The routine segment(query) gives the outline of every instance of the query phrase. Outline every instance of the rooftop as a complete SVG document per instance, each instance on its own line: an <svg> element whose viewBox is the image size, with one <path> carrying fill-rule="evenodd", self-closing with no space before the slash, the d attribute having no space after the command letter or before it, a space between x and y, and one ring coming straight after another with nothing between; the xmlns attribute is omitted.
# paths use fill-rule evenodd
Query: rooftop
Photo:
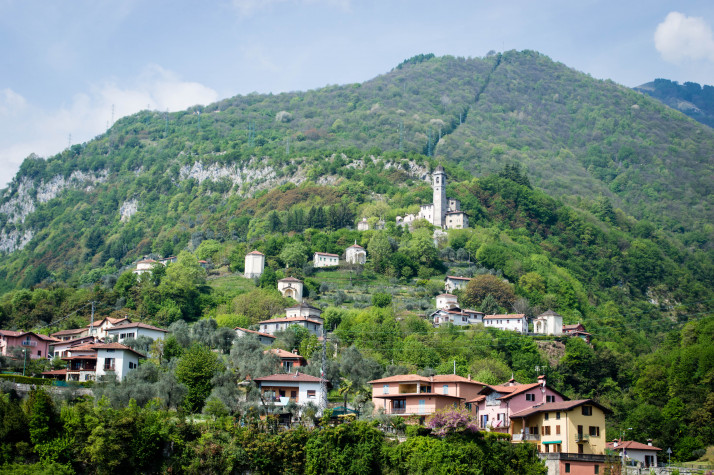
<svg viewBox="0 0 714 475"><path fill-rule="evenodd" d="M275 374L263 377L254 378L255 381L268 382L306 382L319 383L323 381L328 381L317 377L301 373L297 371L295 373L291 373Z"/></svg>

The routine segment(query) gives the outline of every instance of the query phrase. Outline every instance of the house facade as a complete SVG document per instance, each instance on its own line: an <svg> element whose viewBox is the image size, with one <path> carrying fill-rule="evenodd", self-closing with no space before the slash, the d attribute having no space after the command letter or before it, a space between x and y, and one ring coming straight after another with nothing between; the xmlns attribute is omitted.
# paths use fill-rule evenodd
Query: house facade
<svg viewBox="0 0 714 475"><path fill-rule="evenodd" d="M268 345L272 345L276 338L272 335L265 333L257 331L247 329L239 327L237 327L233 330L235 330L238 337L243 337L248 335L252 335L258 338L261 344Z"/></svg>
<svg viewBox="0 0 714 475"><path fill-rule="evenodd" d="M296 349L291 352L277 348L275 349L266 350L265 353L269 352L275 354L280 360L282 369L287 373L292 373L299 368L307 365L307 360L298 354Z"/></svg>
<svg viewBox="0 0 714 475"><path fill-rule="evenodd" d="M89 344L97 342L97 338L93 336L85 336L79 338L63 341L58 341L54 343L50 346L50 350L49 357L57 357L61 358L69 355L73 347Z"/></svg>
<svg viewBox="0 0 714 475"><path fill-rule="evenodd" d="M440 326L450 323L454 325L461 326L479 324L483 323L484 313L468 309L461 309L457 307L438 310L432 314L434 326Z"/></svg>
<svg viewBox="0 0 714 475"><path fill-rule="evenodd" d="M50 353L50 346L60 340L49 336L32 332L16 331L0 330L0 355L5 356L13 356L14 348L21 348L23 352L23 356L27 358L34 359L47 358Z"/></svg>
<svg viewBox="0 0 714 475"><path fill-rule="evenodd" d="M136 267L132 272L138 276L140 276L143 274L151 274L153 266L158 263L156 260L150 259L142 259L137 262Z"/></svg>
<svg viewBox="0 0 714 475"><path fill-rule="evenodd" d="M483 318L484 327L492 327L497 329L514 331L520 333L528 333L528 323L525 314L503 314L501 315L488 315Z"/></svg>
<svg viewBox="0 0 714 475"><path fill-rule="evenodd" d="M427 416L448 407L459 407L464 406L465 402L475 397L486 384L456 375L436 375L428 377L414 374L401 374L371 381L367 384L372 385L372 401L376 410L383 409L386 414L395 415L410 415ZM469 410L475 415L475 408L469 406Z"/></svg>
<svg viewBox="0 0 714 475"><path fill-rule="evenodd" d="M94 336L100 339L107 339L107 330L122 324L131 323L130 319L125 317L123 318L118 318L106 317L102 319L95 321L87 326L87 334L90 336Z"/></svg>
<svg viewBox="0 0 714 475"><path fill-rule="evenodd" d="M266 320L259 322L260 328L260 332L270 335L273 335L280 331L285 331L289 326L296 325L305 328L311 333L319 337L323 336L323 324L322 320L318 320L307 317L299 316L297 317L281 318Z"/></svg>
<svg viewBox="0 0 714 475"><path fill-rule="evenodd" d="M336 266L340 265L339 264L339 255L335 254L320 252L315 252L313 260L313 266L316 268Z"/></svg>
<svg viewBox="0 0 714 475"><path fill-rule="evenodd" d="M563 325L562 332L565 335L572 337L577 337L582 339L590 344L591 334L586 331L584 326L580 323L575 324Z"/></svg>
<svg viewBox="0 0 714 475"><path fill-rule="evenodd" d="M265 255L257 250L254 250L246 254L245 258L244 277L249 278L253 278L260 277L264 271L265 263Z"/></svg>
<svg viewBox="0 0 714 475"><path fill-rule="evenodd" d="M295 371L294 373L284 374L275 374L268 376L253 379L258 385L262 400L267 405L271 405L283 407L292 402L300 406L304 406L311 403L319 407L319 402L326 399L327 395L323 392L322 383L329 383L325 380Z"/></svg>
<svg viewBox="0 0 714 475"><path fill-rule="evenodd" d="M533 332L537 334L552 335L558 336L562 334L563 328L563 317L550 309L545 312L537 316L533 321Z"/></svg>
<svg viewBox="0 0 714 475"><path fill-rule="evenodd" d="M122 380L128 372L138 367L139 360L146 357L129 347L118 343L96 343L92 344L80 345L70 349L69 355L62 358L68 363L66 377L68 381L90 381L110 373L115 373L118 380Z"/></svg>
<svg viewBox="0 0 714 475"><path fill-rule="evenodd" d="M472 279L467 277L451 276L447 276L445 279L445 289L446 293L452 292L458 289L464 289L468 283Z"/></svg>
<svg viewBox="0 0 714 475"><path fill-rule="evenodd" d="M304 285L302 281L293 277L288 277L283 279L278 280L277 285L278 291L280 291L283 296L292 298L299 303L303 301L303 295Z"/></svg>
<svg viewBox="0 0 714 475"><path fill-rule="evenodd" d="M144 336L154 340L163 340L168 332L167 330L143 323L135 323L127 322L107 329L106 334L108 339L114 339L120 343L127 339L131 338L135 339Z"/></svg>
<svg viewBox="0 0 714 475"><path fill-rule="evenodd" d="M286 308L285 312L287 318L291 318L304 317L316 320L322 323L324 320L321 316L321 310L305 303L301 303L300 305L295 306Z"/></svg>
<svg viewBox="0 0 714 475"><path fill-rule="evenodd" d="M468 401L478 407L479 428L503 432L510 432L510 415L531 408L536 405L564 401L566 397L546 385L545 377L540 376L537 383L521 384L512 379L502 385L488 385L483 388L476 397Z"/></svg>
<svg viewBox="0 0 714 475"><path fill-rule="evenodd" d="M633 463L643 468L647 469L651 467L657 467L658 463L658 453L663 449L653 446L651 442L645 444L634 441L627 441L619 439L614 441L607 443L606 448L617 452L621 458L623 450L627 462Z"/></svg>
<svg viewBox="0 0 714 475"><path fill-rule="evenodd" d="M345 258L346 262L350 264L363 265L366 263L366 250L362 246L358 245L355 240L355 243L347 248L345 254Z"/></svg>
<svg viewBox="0 0 714 475"><path fill-rule="evenodd" d="M435 297L436 304L436 308L440 310L449 309L453 308L458 307L458 301L457 296L447 293L443 293L445 294L440 294Z"/></svg>

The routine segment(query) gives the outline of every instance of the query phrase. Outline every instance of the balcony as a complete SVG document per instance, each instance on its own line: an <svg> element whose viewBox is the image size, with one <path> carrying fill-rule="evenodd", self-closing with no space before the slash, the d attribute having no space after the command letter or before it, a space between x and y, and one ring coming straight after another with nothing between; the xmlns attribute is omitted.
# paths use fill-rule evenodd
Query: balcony
<svg viewBox="0 0 714 475"><path fill-rule="evenodd" d="M575 441L579 443L580 442L589 442L590 437L588 434L578 433L575 438Z"/></svg>
<svg viewBox="0 0 714 475"><path fill-rule="evenodd" d="M21 343L23 347L36 347L37 345L37 341L30 341L24 340L26 341L22 341Z"/></svg>
<svg viewBox="0 0 714 475"><path fill-rule="evenodd" d="M103 367L103 369L105 372L108 371L115 371L115 365L113 364L105 364Z"/></svg>
<svg viewBox="0 0 714 475"><path fill-rule="evenodd" d="M515 434L511 437L514 442L519 441L539 441L540 439L540 435L538 434L526 434L520 433L522 434Z"/></svg>

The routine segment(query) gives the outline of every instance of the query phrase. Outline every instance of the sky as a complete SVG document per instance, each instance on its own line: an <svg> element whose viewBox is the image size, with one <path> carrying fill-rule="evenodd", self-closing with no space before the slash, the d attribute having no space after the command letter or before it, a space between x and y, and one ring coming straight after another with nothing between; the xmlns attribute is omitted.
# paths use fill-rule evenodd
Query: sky
<svg viewBox="0 0 714 475"><path fill-rule="evenodd" d="M439 2L416 0L210 0L204 2L173 0L0 0L0 188L7 186L28 154L50 157L72 144L83 143L104 132L113 121L143 109L176 111L238 95L316 89L326 85L361 82L387 72L403 60L420 53L482 58L490 51L533 49L586 74L632 87L660 78L714 85L714 3L710 0L665 1L553 0L443 0Z"/></svg>

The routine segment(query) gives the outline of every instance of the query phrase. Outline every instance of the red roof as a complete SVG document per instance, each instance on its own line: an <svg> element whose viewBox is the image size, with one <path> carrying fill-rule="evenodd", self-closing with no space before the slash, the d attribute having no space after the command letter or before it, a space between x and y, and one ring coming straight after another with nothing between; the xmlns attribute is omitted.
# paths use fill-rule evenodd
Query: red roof
<svg viewBox="0 0 714 475"><path fill-rule="evenodd" d="M264 353L266 353L270 352L274 354L280 358L289 358L304 359L303 357L298 354L294 353L281 349L275 348L277 349L272 349L264 351Z"/></svg>
<svg viewBox="0 0 714 475"><path fill-rule="evenodd" d="M394 382L406 382L443 383L447 383L452 382L478 384L485 386L487 384L457 375L435 375L431 377L428 377L415 374L400 374L367 382L370 384L376 384Z"/></svg>
<svg viewBox="0 0 714 475"><path fill-rule="evenodd" d="M436 298L443 297L452 297L457 298L457 296L452 294L447 293L443 293L436 296Z"/></svg>
<svg viewBox="0 0 714 475"><path fill-rule="evenodd" d="M86 328L81 328L77 329L71 329L59 331L52 334L52 336L58 335L57 336L71 335L81 333L86 331Z"/></svg>
<svg viewBox="0 0 714 475"><path fill-rule="evenodd" d="M606 445L607 448L613 450L620 450L624 449L635 450L640 450L661 451L662 449L660 448L634 441L623 441L619 440L616 448L613 442L608 442Z"/></svg>
<svg viewBox="0 0 714 475"><path fill-rule="evenodd" d="M327 381L326 379L322 379L318 377L308 375L298 372L294 373L274 374L269 376L254 378L255 381L270 382L311 382L318 383L322 381Z"/></svg>
<svg viewBox="0 0 714 475"><path fill-rule="evenodd" d="M234 330L238 330L242 331L259 335L265 337L273 339L277 338L276 337L272 335L265 333L257 331L247 329L239 327L235 327Z"/></svg>
<svg viewBox="0 0 714 475"><path fill-rule="evenodd" d="M611 413L612 411L596 402L590 399L585 399L581 400L565 401L541 404L530 408L528 408L513 414L509 418L515 418L526 417L530 415L543 412L562 411L567 411L582 405L586 404L595 406L599 408L604 412Z"/></svg>
<svg viewBox="0 0 714 475"><path fill-rule="evenodd" d="M284 278L277 281L280 282L295 282L302 283L302 281L296 278L292 277L286 277L288 278Z"/></svg>
<svg viewBox="0 0 714 475"><path fill-rule="evenodd" d="M60 340L48 335L41 334L30 331L20 331L0 330L0 335L10 337L17 338L26 335L33 335L37 338L41 340L48 341L60 341Z"/></svg>
<svg viewBox="0 0 714 475"><path fill-rule="evenodd" d="M66 375L67 371L66 367L62 369L54 370L42 372L41 374L46 375Z"/></svg>
<svg viewBox="0 0 714 475"><path fill-rule="evenodd" d="M472 278L457 276L453 276L447 275L445 279L458 280L470 281L471 279Z"/></svg>
<svg viewBox="0 0 714 475"><path fill-rule="evenodd" d="M124 329L129 328L140 328L157 331L164 332L168 332L168 330L163 329L150 325L143 323L138 322L134 323L128 322L129 323L124 323L115 326L107 330L107 332Z"/></svg>
<svg viewBox="0 0 714 475"><path fill-rule="evenodd" d="M249 255L259 255L264 256L264 254L256 250L254 250L246 254Z"/></svg>

